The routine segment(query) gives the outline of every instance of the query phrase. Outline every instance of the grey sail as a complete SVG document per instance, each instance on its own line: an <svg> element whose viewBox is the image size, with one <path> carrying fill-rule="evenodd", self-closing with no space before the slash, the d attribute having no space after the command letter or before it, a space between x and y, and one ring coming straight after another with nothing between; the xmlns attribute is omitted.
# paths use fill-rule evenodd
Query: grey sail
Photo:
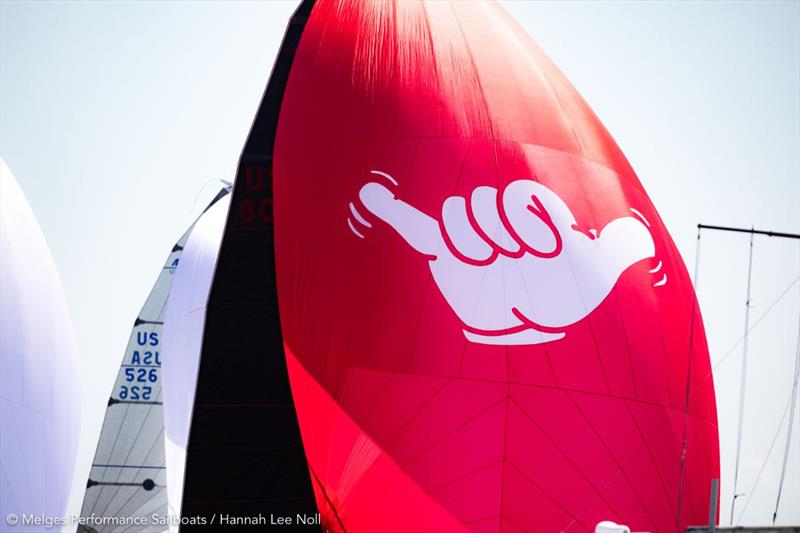
<svg viewBox="0 0 800 533"><path fill-rule="evenodd" d="M195 224L193 223L172 248L153 288L135 320L123 359L109 399L98 443L86 487L78 533L134 532L153 533L169 530L168 515L164 434L164 416L162 402L161 349L163 325L166 307L174 276L185 244ZM219 192L205 211L230 191L227 187Z"/></svg>

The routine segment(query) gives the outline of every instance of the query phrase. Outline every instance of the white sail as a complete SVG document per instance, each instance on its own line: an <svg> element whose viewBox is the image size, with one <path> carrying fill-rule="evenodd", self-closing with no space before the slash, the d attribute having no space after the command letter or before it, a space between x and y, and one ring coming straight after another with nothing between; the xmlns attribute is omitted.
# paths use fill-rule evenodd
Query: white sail
<svg viewBox="0 0 800 533"><path fill-rule="evenodd" d="M74 467L80 425L78 351L66 302L56 268L42 232L22 191L4 162L0 160L0 366L0 521L0 530L13 525L13 531L43 531L43 524L24 523L24 516L64 518ZM19 523L8 522L13 514Z"/></svg>
<svg viewBox="0 0 800 533"><path fill-rule="evenodd" d="M207 302L226 219L229 198L226 197L210 208L206 214L197 222L186 243L181 262L175 276L167 304L163 341L164 353L168 355L163 365L164 408L166 439L167 482L171 530L177 530L181 508L186 457L186 450L194 401Z"/></svg>
<svg viewBox="0 0 800 533"><path fill-rule="evenodd" d="M85 523L78 528L78 532L158 532L167 530L167 480L164 443L164 415L162 399L162 363L164 359L163 332L167 301L179 266L185 259L184 247L208 213L208 209L181 237L171 251L154 286L136 319L109 401L93 463L91 467L81 514ZM223 188L212 203L211 210L219 203L229 190Z"/></svg>

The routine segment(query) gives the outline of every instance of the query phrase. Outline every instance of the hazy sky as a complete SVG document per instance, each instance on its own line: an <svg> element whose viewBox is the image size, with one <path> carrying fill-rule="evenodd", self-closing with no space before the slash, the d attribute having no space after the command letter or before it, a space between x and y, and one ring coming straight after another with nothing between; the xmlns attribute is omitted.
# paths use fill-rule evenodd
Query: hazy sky
<svg viewBox="0 0 800 533"><path fill-rule="evenodd" d="M0 153L15 174L39 220L60 272L82 352L84 421L70 511L78 512L108 396L133 322L172 245L213 192L210 180L233 177L235 164L269 74L284 27L296 2L0 2ZM508 2L504 4L571 80L601 118L632 163L692 271L698 222L800 232L800 2ZM756 238L753 270L751 324L768 311L751 332L744 431L737 516L752 495L741 523L767 523L771 520L786 435L786 420L755 491L754 484L778 429L790 394L800 309L800 245L796 241ZM732 487L741 357L747 261L747 236L706 232L702 236L698 290L716 374L722 457L722 522L728 523ZM793 443L778 523L800 523L800 412L795 415Z"/></svg>

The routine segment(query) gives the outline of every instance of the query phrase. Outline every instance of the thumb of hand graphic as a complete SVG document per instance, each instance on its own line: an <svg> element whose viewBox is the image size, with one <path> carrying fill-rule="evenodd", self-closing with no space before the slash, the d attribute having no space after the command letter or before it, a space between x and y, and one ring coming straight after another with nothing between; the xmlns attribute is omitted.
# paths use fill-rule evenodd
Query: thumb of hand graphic
<svg viewBox="0 0 800 533"><path fill-rule="evenodd" d="M392 192L382 184L371 182L364 185L359 192L359 198L365 207L374 215L395 229L408 243L413 248L422 254L429 256L438 256L446 249L436 220L407 203L396 198Z"/></svg>

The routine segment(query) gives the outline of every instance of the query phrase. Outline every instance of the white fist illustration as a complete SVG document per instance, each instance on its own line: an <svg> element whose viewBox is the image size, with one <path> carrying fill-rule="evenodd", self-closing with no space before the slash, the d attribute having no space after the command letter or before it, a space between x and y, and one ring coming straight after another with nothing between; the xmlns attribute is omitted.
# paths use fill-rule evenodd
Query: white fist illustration
<svg viewBox="0 0 800 533"><path fill-rule="evenodd" d="M443 204L439 220L396 198L388 187L375 181L366 184L359 190L359 200L370 213L390 226L413 248L427 258L433 278L445 299L462 322L465 336L471 342L498 345L521 345L543 343L564 338L563 328L584 318L605 299L624 270L638 261L655 256L654 242L646 225L639 218L623 217L612 221L599 231L578 225L568 206L549 188L533 180L521 179L511 183L500 193L491 186L478 186L467 199L457 196L448 197ZM349 208L355 221L367 227L371 227L352 202ZM350 229L359 237L363 237L349 218ZM372 172L394 182L390 175L377 171Z"/></svg>

